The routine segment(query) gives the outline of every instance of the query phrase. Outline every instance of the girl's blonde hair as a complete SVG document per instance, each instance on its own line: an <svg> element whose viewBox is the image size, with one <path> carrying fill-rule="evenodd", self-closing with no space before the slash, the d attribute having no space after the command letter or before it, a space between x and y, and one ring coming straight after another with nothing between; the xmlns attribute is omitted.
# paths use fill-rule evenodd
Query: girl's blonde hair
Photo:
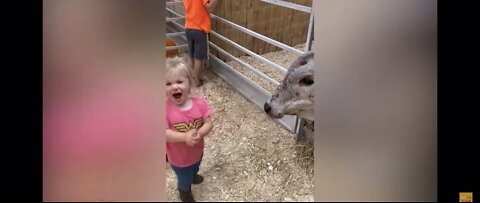
<svg viewBox="0 0 480 203"><path fill-rule="evenodd" d="M166 61L166 72L167 74L174 71L186 77L187 77L189 84L190 88L192 85L192 76L190 70L186 65L186 63L185 58L179 57L175 57L173 58L167 58Z"/></svg>

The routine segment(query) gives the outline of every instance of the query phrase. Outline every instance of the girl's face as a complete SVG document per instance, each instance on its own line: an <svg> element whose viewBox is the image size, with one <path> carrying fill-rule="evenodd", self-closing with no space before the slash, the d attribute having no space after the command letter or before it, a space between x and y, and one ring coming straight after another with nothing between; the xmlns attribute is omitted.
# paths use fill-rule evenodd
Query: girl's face
<svg viewBox="0 0 480 203"><path fill-rule="evenodd" d="M166 85L167 97L170 101L178 106L182 105L187 101L190 91L190 86L189 81L187 77L183 75L178 73L178 71L170 71L166 76Z"/></svg>

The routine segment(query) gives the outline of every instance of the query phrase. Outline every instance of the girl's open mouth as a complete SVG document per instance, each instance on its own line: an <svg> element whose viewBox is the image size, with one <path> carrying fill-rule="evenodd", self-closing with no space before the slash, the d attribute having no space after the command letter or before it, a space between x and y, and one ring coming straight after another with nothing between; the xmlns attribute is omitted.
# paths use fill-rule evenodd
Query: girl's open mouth
<svg viewBox="0 0 480 203"><path fill-rule="evenodd" d="M180 99L182 97L182 93L174 93L173 96L175 99Z"/></svg>

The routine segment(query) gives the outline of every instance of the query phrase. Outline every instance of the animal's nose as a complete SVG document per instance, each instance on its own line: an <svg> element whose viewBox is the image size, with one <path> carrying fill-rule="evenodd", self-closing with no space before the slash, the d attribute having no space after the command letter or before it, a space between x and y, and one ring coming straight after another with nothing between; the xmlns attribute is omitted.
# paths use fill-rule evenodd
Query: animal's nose
<svg viewBox="0 0 480 203"><path fill-rule="evenodd" d="M270 105L267 103L265 103L264 106L264 110L266 113L270 113L269 112L271 109Z"/></svg>

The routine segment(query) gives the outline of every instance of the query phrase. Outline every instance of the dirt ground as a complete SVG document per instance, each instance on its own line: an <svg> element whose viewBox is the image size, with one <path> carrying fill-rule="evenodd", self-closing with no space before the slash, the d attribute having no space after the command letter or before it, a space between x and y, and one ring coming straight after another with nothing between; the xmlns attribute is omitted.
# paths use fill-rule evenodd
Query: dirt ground
<svg viewBox="0 0 480 203"><path fill-rule="evenodd" d="M192 185L192 190L196 201L313 201L313 149L295 141L295 135L291 133L266 115L262 110L238 93L228 84L208 70L204 72L204 77L207 81L204 85L195 91L204 97L214 110L212 118L214 125L212 132L205 140L205 151L199 174L204 176L204 183L197 185ZM167 163L167 192L169 201L179 201L175 174Z"/></svg>

